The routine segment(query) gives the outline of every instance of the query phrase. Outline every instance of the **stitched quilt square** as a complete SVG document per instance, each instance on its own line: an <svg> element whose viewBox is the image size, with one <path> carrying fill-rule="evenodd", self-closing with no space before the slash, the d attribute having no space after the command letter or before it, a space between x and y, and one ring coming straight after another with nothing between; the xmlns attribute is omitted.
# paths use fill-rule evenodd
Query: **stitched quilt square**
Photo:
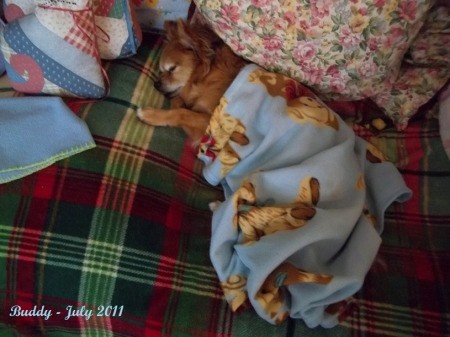
<svg viewBox="0 0 450 337"><path fill-rule="evenodd" d="M61 1L54 1L46 5L39 5L33 13L22 17L9 23L0 34L0 47L4 58L7 74L12 87L19 92L35 94L39 93L90 98L101 98L105 93L105 85L96 40L93 16L89 0L72 4Z"/></svg>

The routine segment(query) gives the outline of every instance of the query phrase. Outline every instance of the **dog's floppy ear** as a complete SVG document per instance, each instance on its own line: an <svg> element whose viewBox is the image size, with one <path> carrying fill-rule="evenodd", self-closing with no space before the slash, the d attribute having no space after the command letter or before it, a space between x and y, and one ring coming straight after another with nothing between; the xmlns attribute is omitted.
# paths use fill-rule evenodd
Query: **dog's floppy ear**
<svg viewBox="0 0 450 337"><path fill-rule="evenodd" d="M178 34L177 33L177 23L176 21L172 21L168 20L164 22L164 26L163 26L165 34L165 40L168 41L172 40L177 38Z"/></svg>
<svg viewBox="0 0 450 337"><path fill-rule="evenodd" d="M211 64L215 54L213 47L213 42L211 33L212 32L202 25L197 25L190 31L191 33L192 49L197 56L200 62L197 66L197 70L199 78L201 78L207 74L210 70Z"/></svg>
<svg viewBox="0 0 450 337"><path fill-rule="evenodd" d="M209 57L213 55L214 53L212 46L211 36L207 36L207 29L203 26L197 26L192 30L189 25L181 19L177 21L171 21L169 20L164 22L165 37L168 41L175 40L180 43L182 47L192 50L198 54Z"/></svg>
<svg viewBox="0 0 450 337"><path fill-rule="evenodd" d="M194 49L194 42L190 35L189 28L187 24L183 20L173 21L168 20L164 22L165 37L167 41L176 40L183 47L187 49Z"/></svg>

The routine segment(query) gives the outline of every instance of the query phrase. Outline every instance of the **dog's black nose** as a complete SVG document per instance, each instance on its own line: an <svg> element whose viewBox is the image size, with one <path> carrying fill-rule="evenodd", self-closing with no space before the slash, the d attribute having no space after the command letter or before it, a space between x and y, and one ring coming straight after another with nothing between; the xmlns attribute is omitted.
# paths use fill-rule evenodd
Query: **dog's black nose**
<svg viewBox="0 0 450 337"><path fill-rule="evenodd" d="M162 85L161 80L158 80L154 82L154 85L155 89L160 90Z"/></svg>

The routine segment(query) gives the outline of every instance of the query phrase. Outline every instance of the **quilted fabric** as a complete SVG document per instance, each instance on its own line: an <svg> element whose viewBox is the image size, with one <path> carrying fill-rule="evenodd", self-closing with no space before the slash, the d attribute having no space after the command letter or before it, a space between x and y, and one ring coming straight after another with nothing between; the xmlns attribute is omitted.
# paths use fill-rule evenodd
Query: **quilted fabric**
<svg viewBox="0 0 450 337"><path fill-rule="evenodd" d="M115 60L106 66L112 85L110 94L100 102L84 105L74 100L66 100L79 117L86 121L97 144L97 148L69 158L28 177L0 186L0 336L122 336L219 337L342 336L346 337L403 336L448 336L450 332L449 222L448 193L450 189L450 163L441 145L437 120L432 118L413 121L402 134L389 129L376 137L365 129L357 130L360 135L370 140L397 165L407 184L415 193L410 201L387 209L382 244L375 264L366 277L365 284L341 319L341 323L331 330L310 329L300 320L289 319L279 326L273 326L263 320L252 310L233 314L226 301L208 255L211 236L211 216L207 203L222 198L222 191L207 184L201 177L201 164L195 159L195 153L180 131L175 129L149 127L136 120L135 110L142 105L168 106L162 97L152 90L152 75L157 69L156 59L162 39L145 39L137 55L129 59ZM44 308L54 313L47 321L44 316L10 317L14 304L28 310ZM95 310L95 316L65 319L68 306ZM346 103L333 108L343 115L355 107ZM98 315L99 306L112 306L108 317ZM359 111L367 111L367 106L360 106Z"/></svg>
<svg viewBox="0 0 450 337"><path fill-rule="evenodd" d="M127 0L102 0L94 2L93 10L95 15L96 33L101 59L111 59L128 57L136 53L142 39L142 32L133 7L131 2Z"/></svg>
<svg viewBox="0 0 450 337"><path fill-rule="evenodd" d="M129 0L94 0L92 3L92 9L95 15L95 30L100 56L103 59L111 59L127 57L135 54L142 40L142 34L141 29L136 17L133 5ZM31 0L5 0L4 3L6 19L11 22L24 16L35 12L38 5L49 5L54 6L56 1L48 2L44 0L37 1ZM75 4L81 5L85 0L77 0ZM59 3L64 5L65 1L60 0Z"/></svg>
<svg viewBox="0 0 450 337"><path fill-rule="evenodd" d="M33 0L22 0L18 1L10 0L3 0L4 13L5 17L8 22L18 19L26 15L33 13L36 7L36 2Z"/></svg>
<svg viewBox="0 0 450 337"><path fill-rule="evenodd" d="M93 16L88 1L74 5L66 5L59 3L60 7L37 7L34 13L16 20L8 24L0 34L0 45L10 82L16 91L28 93L43 93L68 96L99 98L105 94L105 87L95 36Z"/></svg>

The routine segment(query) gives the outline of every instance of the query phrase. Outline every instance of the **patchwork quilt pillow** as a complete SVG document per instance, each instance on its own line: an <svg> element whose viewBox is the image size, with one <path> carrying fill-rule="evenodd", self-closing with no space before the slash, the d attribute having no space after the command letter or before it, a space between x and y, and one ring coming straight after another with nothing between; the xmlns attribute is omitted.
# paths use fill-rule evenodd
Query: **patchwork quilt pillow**
<svg viewBox="0 0 450 337"><path fill-rule="evenodd" d="M13 88L18 91L28 93L44 93L65 96L70 96L92 98L101 98L105 93L105 86L96 41L93 16L89 0L83 0L73 4L62 1L51 1L52 6L39 5L32 14L27 15L8 24L0 35L0 46L4 58L7 74Z"/></svg>
<svg viewBox="0 0 450 337"><path fill-rule="evenodd" d="M135 54L142 40L142 33L133 7L128 0L95 0L93 7L95 18L97 41L101 59L113 59L131 56Z"/></svg>
<svg viewBox="0 0 450 337"><path fill-rule="evenodd" d="M7 21L10 22L20 18L26 15L33 13L36 8L36 2L33 0L3 0L4 11L4 15Z"/></svg>
<svg viewBox="0 0 450 337"><path fill-rule="evenodd" d="M95 0L91 3L95 18L95 30L101 59L112 59L131 56L135 54L142 40L142 33L133 6L129 0ZM41 0L36 1L32 0L5 0L4 4L5 10L5 16L8 22L10 22L29 14L34 13L38 4L46 2ZM81 3L79 0L74 3Z"/></svg>

